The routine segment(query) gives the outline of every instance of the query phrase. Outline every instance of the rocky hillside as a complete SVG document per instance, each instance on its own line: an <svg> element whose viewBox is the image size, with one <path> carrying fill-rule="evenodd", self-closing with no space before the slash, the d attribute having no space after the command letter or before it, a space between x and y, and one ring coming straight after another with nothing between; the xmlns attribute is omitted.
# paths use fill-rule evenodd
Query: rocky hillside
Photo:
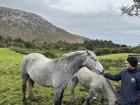
<svg viewBox="0 0 140 105"><path fill-rule="evenodd" d="M26 41L46 42L53 42L64 41L70 43L80 43L85 42L83 41L87 39L86 38L75 35L68 32L63 29L57 27L52 24L42 17L37 15L33 13L26 12L21 10L14 9L2 7L0 7L0 36L7 37L11 37L12 39L16 39L20 37L21 38Z"/></svg>

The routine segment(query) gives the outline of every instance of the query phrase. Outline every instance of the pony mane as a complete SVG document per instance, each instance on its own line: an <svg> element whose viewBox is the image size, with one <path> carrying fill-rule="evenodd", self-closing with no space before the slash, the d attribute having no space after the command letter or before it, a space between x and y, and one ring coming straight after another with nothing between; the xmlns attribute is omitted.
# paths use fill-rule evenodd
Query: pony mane
<svg viewBox="0 0 140 105"><path fill-rule="evenodd" d="M76 52L71 52L63 55L62 58L62 59L73 58L77 56L85 53L85 51L74 51Z"/></svg>
<svg viewBox="0 0 140 105"><path fill-rule="evenodd" d="M71 59L76 57L77 56L85 53L85 51L73 51L75 52L71 52L63 55L62 57L53 59L53 62L59 62L59 63L65 59Z"/></svg>
<svg viewBox="0 0 140 105"><path fill-rule="evenodd" d="M89 50L87 51L91 54L90 55L97 59L97 57L95 53L95 52Z"/></svg>

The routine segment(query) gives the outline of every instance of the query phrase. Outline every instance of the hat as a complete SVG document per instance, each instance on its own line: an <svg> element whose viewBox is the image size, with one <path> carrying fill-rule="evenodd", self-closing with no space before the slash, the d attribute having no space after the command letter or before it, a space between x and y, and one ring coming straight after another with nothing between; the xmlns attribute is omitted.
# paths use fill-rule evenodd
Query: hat
<svg viewBox="0 0 140 105"><path fill-rule="evenodd" d="M128 56L128 58L126 59L131 66L136 67L137 67L138 61L138 59L137 58L132 56Z"/></svg>

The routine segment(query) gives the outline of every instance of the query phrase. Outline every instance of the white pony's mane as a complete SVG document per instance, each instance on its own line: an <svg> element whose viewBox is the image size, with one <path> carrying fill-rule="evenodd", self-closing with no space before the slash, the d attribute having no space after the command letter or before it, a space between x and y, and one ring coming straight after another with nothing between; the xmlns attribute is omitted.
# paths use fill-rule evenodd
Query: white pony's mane
<svg viewBox="0 0 140 105"><path fill-rule="evenodd" d="M64 58L65 57L70 57L75 56L80 54L84 54L86 52L84 51L74 51L76 52L71 52L63 55L62 57Z"/></svg>
<svg viewBox="0 0 140 105"><path fill-rule="evenodd" d="M82 54L86 53L86 51L75 51L73 52L72 52L62 55L62 57L58 58L56 58L52 61L56 62L59 62L64 60L65 59L70 59Z"/></svg>
<svg viewBox="0 0 140 105"><path fill-rule="evenodd" d="M78 56L84 54L88 52L90 54L88 55L96 59L97 59L97 57L95 53L89 50L87 51L76 51L65 54L61 57L59 58L54 59L55 62L59 62L64 60L67 59L69 59L67 60L73 59Z"/></svg>

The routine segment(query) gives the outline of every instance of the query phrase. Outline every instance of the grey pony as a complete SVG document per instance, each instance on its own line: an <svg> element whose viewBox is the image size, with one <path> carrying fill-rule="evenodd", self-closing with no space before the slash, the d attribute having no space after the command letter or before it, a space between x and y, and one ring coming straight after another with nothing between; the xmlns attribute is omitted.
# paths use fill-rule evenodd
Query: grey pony
<svg viewBox="0 0 140 105"><path fill-rule="evenodd" d="M71 87L71 101L74 102L74 90L78 82L79 82L79 84L87 89L89 89L89 92L85 99L85 101L83 105L88 105L91 98L93 98L95 94L95 92L99 92L100 97L98 98L100 98L99 101L99 105L103 105L103 96L105 96L108 100L109 105L119 105L117 104L118 98L118 96L115 90L111 84L109 80L108 80L104 77L101 75L99 75L85 67L82 68L76 73L74 75L71 82L70 81Z"/></svg>
<svg viewBox="0 0 140 105"><path fill-rule="evenodd" d="M26 83L28 79L29 81L29 86L30 88L29 97L32 97L32 89L34 85L34 81L35 82L43 86L50 87L54 88L54 105L61 105L61 102L63 95L64 90L67 85L72 78L75 73L83 67L86 67L90 69L91 70L96 70L96 72L103 72L103 68L96 56L92 51L87 50L85 51L77 51L66 54L59 58L53 59L48 58L41 54L37 53L32 53L24 56L21 64L21 68L22 84L23 99L22 100L25 105L27 104L26 99Z"/></svg>

